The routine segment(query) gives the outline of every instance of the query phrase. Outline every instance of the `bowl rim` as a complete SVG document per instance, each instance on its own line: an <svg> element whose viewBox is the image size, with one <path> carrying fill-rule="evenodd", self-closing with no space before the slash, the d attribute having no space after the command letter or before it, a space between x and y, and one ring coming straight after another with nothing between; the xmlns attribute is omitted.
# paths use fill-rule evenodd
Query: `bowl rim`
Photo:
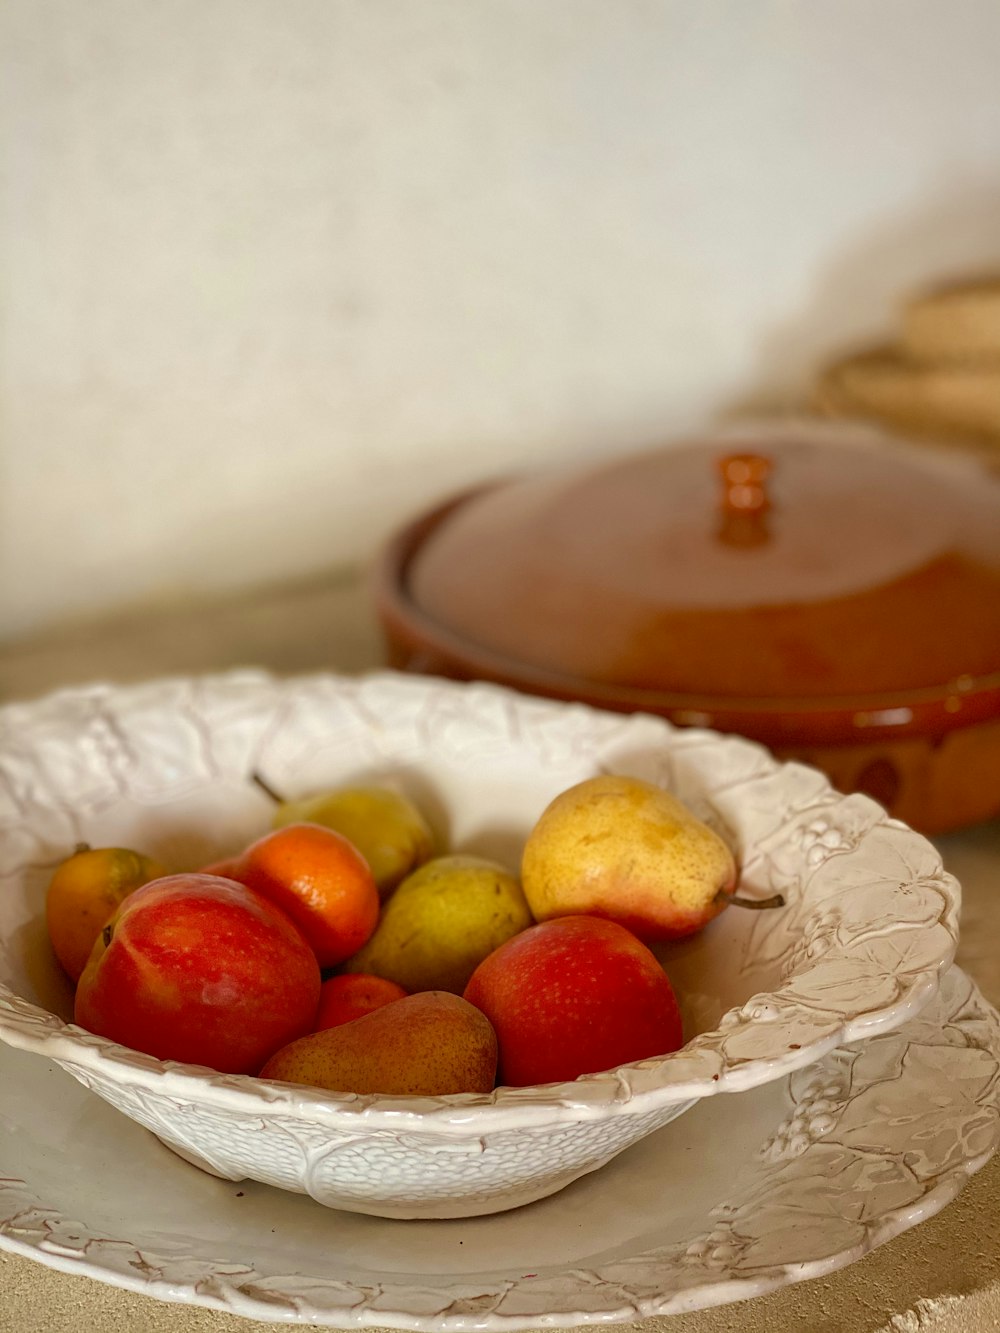
<svg viewBox="0 0 1000 1333"><path fill-rule="evenodd" d="M0 706L0 735L12 721L29 729L39 720L66 713L65 726L92 703L126 705L142 692L148 706L149 695L209 685L215 691L252 686L276 706L296 690L320 681L334 689L440 696L451 708L501 704L506 715L521 721L524 714L574 717L593 726L654 734L665 742L664 750L693 745L726 750L753 774L742 783L753 796L755 786L784 778L796 786L807 780L809 811L820 810L825 818L863 824L855 849L878 833L887 833L932 860L933 870L897 884L894 892L930 894L948 943L905 975L896 974L897 992L891 1002L858 1007L835 1020L823 1009L815 1039L768 1056L727 1061L713 1043L747 1032L762 1016L769 1021L797 1008L781 995L798 973L790 973L775 993L756 995L724 1015L717 1029L697 1035L676 1051L565 1082L518 1088L501 1086L488 1093L429 1097L341 1094L244 1075L229 1075L201 1066L159 1060L90 1033L31 1002L0 981L0 1041L56 1061L83 1082L111 1079L136 1088L251 1116L274 1115L329 1124L330 1128L360 1127L463 1137L478 1129L494 1131L649 1112L725 1092L739 1092L786 1075L817 1060L837 1046L891 1030L917 1014L936 994L941 976L953 960L958 937L960 887L929 840L888 815L867 796L837 794L823 774L801 764L779 761L754 742L693 728L677 728L655 715L608 713L579 704L555 703L490 683L463 683L381 670L350 677L327 672L281 678L266 672L245 670L205 676L168 676L131 686L96 685L59 690L36 701ZM836 960L842 939L823 958Z"/></svg>

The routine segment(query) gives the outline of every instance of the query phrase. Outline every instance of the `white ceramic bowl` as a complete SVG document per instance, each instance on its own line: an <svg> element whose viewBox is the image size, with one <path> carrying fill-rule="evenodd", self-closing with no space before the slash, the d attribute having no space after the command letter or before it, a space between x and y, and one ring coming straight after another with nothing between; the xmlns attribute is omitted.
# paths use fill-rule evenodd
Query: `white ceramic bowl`
<svg viewBox="0 0 1000 1333"><path fill-rule="evenodd" d="M841 797L816 770L776 761L757 745L636 715L624 716L520 696L502 688L380 673L360 678L317 676L286 680L245 672L218 677L164 680L127 688L95 686L0 710L0 1039L44 1055L193 1162L228 1179L250 1178L309 1195L328 1206L392 1217L456 1217L501 1211L553 1193L711 1094L749 1089L815 1061L836 1046L895 1028L930 1001L956 946L959 892L932 845L861 796ZM730 842L742 866L742 892L748 896L785 895L785 908L757 913L730 908L698 936L659 952L682 1000L688 1043L678 1052L567 1083L439 1099L339 1095L153 1060L67 1023L72 994L46 943L42 901L51 870L77 841L135 846L174 868L193 868L237 849L269 826L270 806L248 777L255 770L291 796L350 779L394 779L418 801L450 848L499 857L516 867L525 835L549 799L572 783L599 772L632 773L672 789Z"/></svg>

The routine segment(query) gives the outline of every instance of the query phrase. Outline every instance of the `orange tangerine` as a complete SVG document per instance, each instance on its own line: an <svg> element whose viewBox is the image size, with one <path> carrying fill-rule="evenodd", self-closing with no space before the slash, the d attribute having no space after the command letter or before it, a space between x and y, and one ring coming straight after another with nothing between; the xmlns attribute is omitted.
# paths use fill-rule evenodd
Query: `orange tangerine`
<svg viewBox="0 0 1000 1333"><path fill-rule="evenodd" d="M105 924L125 898L138 887L167 873L157 862L131 849L116 847L94 848L81 844L74 853L57 867L48 887L46 899L46 921L51 944L59 962L74 982L79 980L93 947Z"/></svg>
<svg viewBox="0 0 1000 1333"><path fill-rule="evenodd" d="M377 887L366 860L348 839L328 828L304 822L287 825L258 839L239 857L233 874L237 880L270 898L292 918L312 947L322 968L331 967L351 956L371 935L378 920L380 900Z"/></svg>

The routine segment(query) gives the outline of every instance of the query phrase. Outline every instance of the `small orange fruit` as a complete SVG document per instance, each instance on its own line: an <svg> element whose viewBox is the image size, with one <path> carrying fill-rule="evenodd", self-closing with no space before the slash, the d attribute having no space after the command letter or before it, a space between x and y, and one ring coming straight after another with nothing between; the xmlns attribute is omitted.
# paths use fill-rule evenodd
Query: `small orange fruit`
<svg viewBox="0 0 1000 1333"><path fill-rule="evenodd" d="M124 899L136 888L167 873L157 862L133 850L119 847L92 848L83 844L58 866L49 884L46 899L46 920L50 940L58 961L74 982L79 980L95 943L105 924Z"/></svg>
<svg viewBox="0 0 1000 1333"><path fill-rule="evenodd" d="M310 823L294 823L259 838L238 859L233 874L238 881L270 898L292 918L312 947L322 968L331 967L351 956L371 936L378 919L380 901L377 886L366 861L349 840L329 828Z"/></svg>
<svg viewBox="0 0 1000 1333"><path fill-rule="evenodd" d="M372 975L358 973L338 975L329 978L322 984L318 1011L315 1026L317 1031L351 1021L386 1004L406 997L407 993L402 986L388 979Z"/></svg>

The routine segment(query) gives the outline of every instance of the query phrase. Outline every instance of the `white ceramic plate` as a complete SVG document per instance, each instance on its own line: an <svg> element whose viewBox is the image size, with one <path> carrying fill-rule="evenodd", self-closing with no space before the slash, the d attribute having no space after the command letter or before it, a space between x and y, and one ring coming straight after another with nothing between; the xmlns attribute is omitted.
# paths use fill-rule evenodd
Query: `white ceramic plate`
<svg viewBox="0 0 1000 1333"><path fill-rule="evenodd" d="M190 1167L47 1061L0 1045L0 1245L53 1266L157 1297L223 1309L262 1320L429 1330L504 1329L629 1320L737 1300L829 1272L937 1212L993 1153L999 1137L1000 1018L961 971L953 968L932 1005L902 1028L829 1054L815 1066L740 1096L710 1099L556 1196L508 1213L463 1221L393 1221L347 1214L263 1185L225 1183Z"/></svg>

